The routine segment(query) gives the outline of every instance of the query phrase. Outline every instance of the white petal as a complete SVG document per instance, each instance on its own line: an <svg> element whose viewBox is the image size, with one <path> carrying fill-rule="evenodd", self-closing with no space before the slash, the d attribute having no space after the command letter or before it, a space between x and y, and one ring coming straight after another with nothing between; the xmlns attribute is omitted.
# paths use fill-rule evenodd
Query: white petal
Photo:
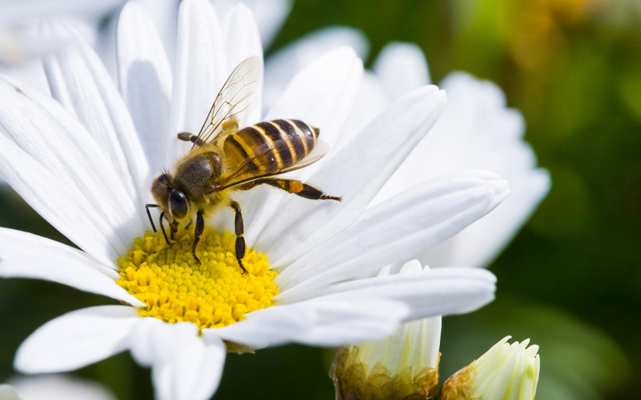
<svg viewBox="0 0 641 400"><path fill-rule="evenodd" d="M247 319L223 328L203 330L203 336L208 340L215 340L219 337L235 343L245 344L254 347L261 347L292 342L323 346L337 346L382 338L394 332L402 318L407 315L407 308L398 302L385 300L363 299L352 296L336 296L336 299L317 299L290 305L272 307L247 314Z"/></svg>
<svg viewBox="0 0 641 400"><path fill-rule="evenodd" d="M257 249L268 249L272 266L279 266L288 264L353 223L384 184L416 145L425 135L436 121L445 102L445 94L433 86L426 86L405 96L382 113L334 156L326 162L318 172L309 178L308 182L329 194L342 197L342 202L328 201L307 201L296 196L289 196L282 202L256 243Z"/></svg>
<svg viewBox="0 0 641 400"><path fill-rule="evenodd" d="M434 267L453 265L466 265L478 267L486 267L496 258L501 250L507 245L529 218L543 198L547 195L551 184L549 175L546 170L539 169L526 172L518 179L511 179L510 196L496 209L453 237L428 250L419 257L423 262L431 262Z"/></svg>
<svg viewBox="0 0 641 400"><path fill-rule="evenodd" d="M123 242L116 243L112 229L104 219L84 197L79 187L70 186L51 171L43 166L27 154L5 135L0 135L0 176L35 210L60 232L86 252L107 265L115 260L125 247Z"/></svg>
<svg viewBox="0 0 641 400"><path fill-rule="evenodd" d="M145 6L146 11L153 21L157 31L163 43L170 65L174 65L175 54L176 50L177 26L179 6L181 2L180 0L135 0L139 3Z"/></svg>
<svg viewBox="0 0 641 400"><path fill-rule="evenodd" d="M421 181L452 171L470 168L482 168L498 173L510 182L511 196L498 209L475 224L450 241L432 250L422 260L432 266L457 265L486 266L507 243L526 220L549 190L550 182L547 171L536 168L536 156L528 144L523 141L525 126L522 116L517 110L507 108L504 94L495 84L477 79L465 73L454 73L444 80L443 87L448 91L448 103L442 116L430 134L416 148L377 196L373 203L383 200Z"/></svg>
<svg viewBox="0 0 641 400"><path fill-rule="evenodd" d="M495 174L482 171L472 171L452 174L419 186L377 207L368 210L361 220L286 267L275 280L282 291L278 298L282 298L314 289L333 282L338 282L364 275L390 264L405 261L458 232L494 208L507 194L507 183Z"/></svg>
<svg viewBox="0 0 641 400"><path fill-rule="evenodd" d="M218 11L223 15L227 14L230 8L236 5L243 3L251 9L252 13L256 16L256 20L262 41L262 46L268 48L271 43L285 21L290 11L293 4L292 0L247 0L243 1L235 0L213 0Z"/></svg>
<svg viewBox="0 0 641 400"><path fill-rule="evenodd" d="M160 172L162 168L167 166L165 158L168 152L169 138L169 117L172 80L171 70L161 41L151 19L143 6L134 2L127 2L120 15L117 32L118 62L120 91L129 109L152 171Z"/></svg>
<svg viewBox="0 0 641 400"><path fill-rule="evenodd" d="M496 277L488 271L480 269L452 267L425 271L419 274L395 275L357 280L333 285L321 291L328 298L340 297L347 295L362 299L389 299L402 302L410 307L410 314L404 318L403 322L439 315L458 314L470 312L479 308L492 301L494 297ZM314 292L299 293L298 297L279 295L278 301L294 302L319 294Z"/></svg>
<svg viewBox="0 0 641 400"><path fill-rule="evenodd" d="M128 306L100 306L74 311L50 321L38 329L23 342L16 353L15 367L22 372L29 373L45 373L66 371L77 369L112 356L126 349L126 338L134 324L139 320L136 309Z"/></svg>
<svg viewBox="0 0 641 400"><path fill-rule="evenodd" d="M352 49L342 48L327 54L317 60L294 78L279 100L265 118L269 120L280 118L299 119L321 129L320 138L330 145L330 152L325 158L331 157L333 153L331 147L336 140L354 100L363 69L361 60L357 57ZM247 235L249 244L258 235L275 209L283 198L283 193L271 190L259 192L244 207L248 228ZM315 164L289 174L288 176L297 179L304 179L318 169L325 160L321 160Z"/></svg>
<svg viewBox="0 0 641 400"><path fill-rule="evenodd" d="M258 56L262 59L263 51L261 40L257 25L251 10L241 3L237 6L232 8L225 16L223 24L225 37L225 46L227 58L227 70L231 72L242 61L251 56ZM261 75L260 84L256 92L258 100L255 110L252 115L248 117L248 123L255 123L261 120L262 112L262 84L263 80Z"/></svg>
<svg viewBox="0 0 641 400"><path fill-rule="evenodd" d="M154 342L150 338L154 336L154 331L159 331L164 329L163 327L166 323L157 318L149 317L143 317L137 322L132 329L128 338L128 346L132 356L137 363L144 367L150 367L152 364L156 355Z"/></svg>
<svg viewBox="0 0 641 400"><path fill-rule="evenodd" d="M228 76L227 62L223 42L223 35L218 18L211 3L207 0L186 0L181 3L179 15L178 27L177 52L174 83L171 102L171 127L168 132L168 136L162 139L169 143L169 153L165 165L171 165L174 161L176 156L187 151L191 147L191 143L181 143L176 138L176 134L180 132L187 132L198 133L219 91Z"/></svg>
<svg viewBox="0 0 641 400"><path fill-rule="evenodd" d="M125 183L135 204L143 204L142 198L148 195L148 190L144 185L149 173L149 168L130 115L121 97L102 63L88 43L81 39L81 35L75 28L65 21L49 21L42 30L44 36L74 37L74 46L67 46L64 50L45 58L45 68L53 96L72 114L76 116L96 141L104 153L108 154L113 166L121 180Z"/></svg>
<svg viewBox="0 0 641 400"><path fill-rule="evenodd" d="M294 77L276 103L270 110L266 116L267 120L282 118L299 119L321 129L320 138L331 146L336 140L353 104L363 71L362 61L351 48L343 47L321 56Z"/></svg>
<svg viewBox="0 0 641 400"><path fill-rule="evenodd" d="M145 305L114 282L120 277L113 269L113 265L106 266L90 259L85 253L62 244L48 239L27 233L4 228L0 228L0 276L7 278L16 277L48 280L70 286L88 292L104 295L137 306Z"/></svg>
<svg viewBox="0 0 641 400"><path fill-rule="evenodd" d="M97 42L94 48L104 67L107 71L113 82L117 84L118 80L118 76L117 43L116 45L118 18L114 17L108 19L105 24L102 25L97 37Z"/></svg>
<svg viewBox="0 0 641 400"><path fill-rule="evenodd" d="M26 152L55 174L68 188L71 194L84 198L111 227L114 245L120 245L128 242L143 229L143 221L140 215L140 211L134 204L105 154L84 127L54 100L22 83L5 76L0 76L0 93L2 100L0 107L0 123L12 139ZM79 188L80 194L73 193L71 187Z"/></svg>
<svg viewBox="0 0 641 400"><path fill-rule="evenodd" d="M57 374L53 375L42 375L36 376L11 378L10 381L24 400L117 400L116 396L109 388L89 379L84 379L69 375ZM0 399L9 400L4 398L0 391Z"/></svg>
<svg viewBox="0 0 641 400"><path fill-rule="evenodd" d="M290 12L294 2L290 0L248 0L246 3L252 10L257 19L259 29L263 47L268 48L280 30Z"/></svg>
<svg viewBox="0 0 641 400"><path fill-rule="evenodd" d="M365 374L369 374L376 365L382 365L390 371L399 373L409 367L416 371L426 367L437 368L439 361L439 349L441 334L442 317L438 316L422 319L402 324L394 334L385 340L369 342L362 344L359 351L359 359L366 364ZM419 272L423 269L418 264Z"/></svg>
<svg viewBox="0 0 641 400"><path fill-rule="evenodd" d="M394 101L410 91L430 83L429 69L424 55L420 47L412 43L391 42L384 47L379 54L373 66L373 70L386 90L388 96L390 101Z"/></svg>
<svg viewBox="0 0 641 400"><path fill-rule="evenodd" d="M440 315L434 317L421 319L410 323L407 333L408 339L415 343L418 348L424 350L414 352L409 355L408 363L411 365L429 365L435 368L438 366L440 355L439 350L441 338L442 318Z"/></svg>
<svg viewBox="0 0 641 400"><path fill-rule="evenodd" d="M263 56L263 49L261 43L260 34L258 30L257 23L252 12L246 5L241 3L228 11L225 15L223 22L225 40L224 41L227 59L227 70L230 72L242 61L251 56Z"/></svg>
<svg viewBox="0 0 641 400"><path fill-rule="evenodd" d="M142 344L149 349L146 361L151 361L153 381L157 398L163 400L205 400L210 398L218 387L222 373L226 352L225 344L220 340L211 340L206 343L198 334L198 329L193 323L159 324L146 324L144 338L140 330L135 333L140 338L136 343ZM146 344L141 340L146 338ZM131 351L136 351L134 346Z"/></svg>
<svg viewBox="0 0 641 400"><path fill-rule="evenodd" d="M340 26L320 29L297 40L276 52L268 58L265 67L265 77L264 106L266 110L271 109L282 93L284 89L294 76L324 54L342 47L352 47L361 59L366 59L369 49L369 44L367 38L360 30L349 27Z"/></svg>
<svg viewBox="0 0 641 400"><path fill-rule="evenodd" d="M333 147L335 152L351 140L355 136L380 113L384 111L391 103L380 82L373 73L366 70L357 92L357 96L350 114L343 128L343 131Z"/></svg>

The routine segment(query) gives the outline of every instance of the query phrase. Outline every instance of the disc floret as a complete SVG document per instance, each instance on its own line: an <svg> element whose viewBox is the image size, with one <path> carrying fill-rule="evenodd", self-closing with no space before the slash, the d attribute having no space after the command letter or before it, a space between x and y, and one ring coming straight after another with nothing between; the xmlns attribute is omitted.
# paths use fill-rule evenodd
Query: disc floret
<svg viewBox="0 0 641 400"><path fill-rule="evenodd" d="M273 281L277 273L269 268L269 264L265 255L248 249L242 262L249 273L243 274L234 255L236 236L227 231L222 237L213 228L205 227L198 249L199 264L191 254L194 237L193 229L179 231L170 245L166 243L162 233L145 233L144 237L134 239L133 247L125 256L118 259L120 279L115 282L148 306L139 310L140 317L155 317L169 323L188 321L196 324L200 329L222 327L243 320L246 314L273 305L272 298L280 292Z"/></svg>

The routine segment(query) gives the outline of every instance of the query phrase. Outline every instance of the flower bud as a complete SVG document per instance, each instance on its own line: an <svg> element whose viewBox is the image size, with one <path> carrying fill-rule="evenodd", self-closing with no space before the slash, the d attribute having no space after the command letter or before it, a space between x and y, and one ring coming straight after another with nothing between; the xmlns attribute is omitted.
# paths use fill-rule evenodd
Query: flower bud
<svg viewBox="0 0 641 400"><path fill-rule="evenodd" d="M333 364L330 373L335 385L337 399L345 400L368 399L366 400L415 399L433 399L438 385L438 369L441 326L441 317L437 316L401 325L394 335L384 340L365 343L359 346L340 347ZM422 271L418 261L411 261L401 269L400 274Z"/></svg>
<svg viewBox="0 0 641 400"><path fill-rule="evenodd" d="M457 372L445 381L438 400L534 400L539 376L540 362L537 345L532 345L528 349L529 339L522 342L506 343L511 337L507 336L496 344L478 359Z"/></svg>

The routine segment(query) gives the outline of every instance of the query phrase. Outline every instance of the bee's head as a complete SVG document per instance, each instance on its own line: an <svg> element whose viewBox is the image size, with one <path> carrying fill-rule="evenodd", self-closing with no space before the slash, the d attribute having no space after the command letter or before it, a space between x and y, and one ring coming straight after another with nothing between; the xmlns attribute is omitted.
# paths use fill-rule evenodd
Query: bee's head
<svg viewBox="0 0 641 400"><path fill-rule="evenodd" d="M154 179L151 190L154 197L162 211L168 215L172 221L179 222L186 218L189 213L189 201L183 192L173 187L170 182L166 173L163 173Z"/></svg>

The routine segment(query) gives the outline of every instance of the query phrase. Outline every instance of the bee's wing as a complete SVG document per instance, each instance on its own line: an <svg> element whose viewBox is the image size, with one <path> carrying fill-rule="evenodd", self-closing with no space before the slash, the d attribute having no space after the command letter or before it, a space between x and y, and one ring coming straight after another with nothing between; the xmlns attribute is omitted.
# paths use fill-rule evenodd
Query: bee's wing
<svg viewBox="0 0 641 400"><path fill-rule="evenodd" d="M260 58L255 55L246 59L235 68L219 92L193 146L201 145L209 141L222 139L219 135L224 132L223 137L238 130L238 126L243 126L246 119L254 109L258 99L257 91L262 71L262 64Z"/></svg>
<svg viewBox="0 0 641 400"><path fill-rule="evenodd" d="M261 167L268 165L272 162L273 152L271 148L267 146L260 146L255 152L254 156L246 159L235 169L224 176L221 180L219 190L229 187L253 181L260 178L277 175L303 168L314 163L327 154L329 147L326 143L319 140L315 144L314 148L308 155L298 162L294 164L274 172L267 172L261 169ZM274 144L277 149L278 140Z"/></svg>

